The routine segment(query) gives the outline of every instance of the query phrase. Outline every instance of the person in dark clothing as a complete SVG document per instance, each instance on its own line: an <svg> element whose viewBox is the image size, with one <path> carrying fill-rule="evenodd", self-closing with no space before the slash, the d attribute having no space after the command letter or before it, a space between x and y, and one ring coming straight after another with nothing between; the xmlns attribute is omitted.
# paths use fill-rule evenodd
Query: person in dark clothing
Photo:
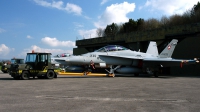
<svg viewBox="0 0 200 112"><path fill-rule="evenodd" d="M90 64L90 68L92 72L95 72L95 65L93 61L91 59Z"/></svg>

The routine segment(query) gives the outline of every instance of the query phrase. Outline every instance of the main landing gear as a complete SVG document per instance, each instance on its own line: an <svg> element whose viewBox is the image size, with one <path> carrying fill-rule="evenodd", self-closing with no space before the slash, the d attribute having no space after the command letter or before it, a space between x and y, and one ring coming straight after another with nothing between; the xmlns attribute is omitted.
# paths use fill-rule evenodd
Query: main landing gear
<svg viewBox="0 0 200 112"><path fill-rule="evenodd" d="M110 65L110 70L109 72L106 68L105 70L109 73L108 74L107 76L111 77L115 77L115 75L114 71L122 66L119 65L116 67L114 69L112 65Z"/></svg>
<svg viewBox="0 0 200 112"><path fill-rule="evenodd" d="M158 77L158 74L159 72L155 70L153 71L148 68L147 67L146 71L148 74L152 74L154 77Z"/></svg>

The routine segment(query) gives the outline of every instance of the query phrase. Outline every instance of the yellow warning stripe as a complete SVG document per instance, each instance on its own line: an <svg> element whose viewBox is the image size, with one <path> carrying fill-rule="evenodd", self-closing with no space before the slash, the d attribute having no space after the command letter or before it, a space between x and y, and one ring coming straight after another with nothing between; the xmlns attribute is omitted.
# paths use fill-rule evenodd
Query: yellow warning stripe
<svg viewBox="0 0 200 112"><path fill-rule="evenodd" d="M39 73L37 72L44 73L45 73L49 70L28 70L32 73ZM20 75L21 74L23 70L19 70ZM60 72L58 70L54 70L56 72Z"/></svg>

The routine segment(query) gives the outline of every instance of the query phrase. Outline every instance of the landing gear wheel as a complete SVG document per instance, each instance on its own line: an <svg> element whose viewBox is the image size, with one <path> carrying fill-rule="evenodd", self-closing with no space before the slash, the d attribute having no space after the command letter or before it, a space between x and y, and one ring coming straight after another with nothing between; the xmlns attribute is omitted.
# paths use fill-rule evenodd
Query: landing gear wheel
<svg viewBox="0 0 200 112"><path fill-rule="evenodd" d="M110 73L106 76L111 77L115 77L115 74L114 73Z"/></svg>
<svg viewBox="0 0 200 112"><path fill-rule="evenodd" d="M135 73L134 76L137 77L140 75L137 73Z"/></svg>
<svg viewBox="0 0 200 112"><path fill-rule="evenodd" d="M22 79L24 80L28 80L29 78L29 72L27 71L23 71L22 75L21 76Z"/></svg>
<svg viewBox="0 0 200 112"><path fill-rule="evenodd" d="M113 72L112 77L115 77L115 74Z"/></svg>
<svg viewBox="0 0 200 112"><path fill-rule="evenodd" d="M83 75L86 76L87 74L87 72L84 72Z"/></svg>
<svg viewBox="0 0 200 112"><path fill-rule="evenodd" d="M53 70L48 70L48 72L46 74L46 78L49 79L53 79L55 76L55 74Z"/></svg>
<svg viewBox="0 0 200 112"><path fill-rule="evenodd" d="M158 77L158 72L156 71L153 72L154 77Z"/></svg>

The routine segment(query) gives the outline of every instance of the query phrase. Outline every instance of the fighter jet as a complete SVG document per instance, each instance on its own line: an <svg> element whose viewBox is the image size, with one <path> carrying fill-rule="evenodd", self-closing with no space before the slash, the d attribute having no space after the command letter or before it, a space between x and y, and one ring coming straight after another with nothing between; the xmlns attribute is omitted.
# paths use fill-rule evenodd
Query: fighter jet
<svg viewBox="0 0 200 112"><path fill-rule="evenodd" d="M72 56L65 58L61 58L56 61L65 61L66 64L71 65L85 65L89 66L94 69L97 67L97 68L102 67L108 67L111 69L109 70L105 69L108 73L109 76L113 76L114 78L115 74L114 71L120 72L123 73L132 73L137 76L141 73L145 72L146 73L150 74L154 74L155 77L158 77L158 72L159 68L164 67L178 66L182 66L185 62L186 63L188 64L186 65L193 64L200 62L196 59L189 60L179 59L175 59L171 58L172 55L176 45L177 45L178 40L174 39L173 39L159 55L156 42L152 41L150 43L146 52L147 53L145 53L138 51L133 51L129 49L122 46L116 45L109 45L101 48L93 52L88 53L80 55L81 56Z"/></svg>

